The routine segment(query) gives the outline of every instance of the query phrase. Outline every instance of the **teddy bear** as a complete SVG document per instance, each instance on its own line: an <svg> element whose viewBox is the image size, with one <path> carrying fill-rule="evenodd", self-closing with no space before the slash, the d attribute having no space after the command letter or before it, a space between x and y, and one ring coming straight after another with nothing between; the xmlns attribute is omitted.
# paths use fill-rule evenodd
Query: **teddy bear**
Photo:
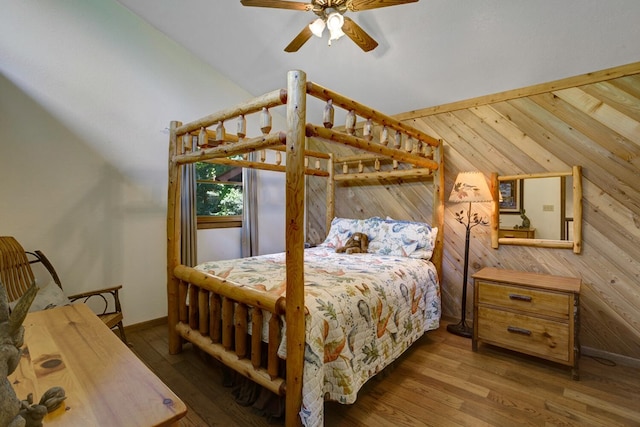
<svg viewBox="0 0 640 427"><path fill-rule="evenodd" d="M349 237L344 246L337 247L336 250L337 253L345 253L349 254L358 253L367 253L369 240L367 235L363 233L359 232L355 232Z"/></svg>

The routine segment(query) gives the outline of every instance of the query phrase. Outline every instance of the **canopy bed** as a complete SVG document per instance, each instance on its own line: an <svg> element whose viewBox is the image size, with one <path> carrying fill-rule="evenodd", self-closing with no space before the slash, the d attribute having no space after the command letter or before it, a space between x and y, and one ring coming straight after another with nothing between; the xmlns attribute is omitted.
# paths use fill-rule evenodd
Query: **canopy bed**
<svg viewBox="0 0 640 427"><path fill-rule="evenodd" d="M289 71L286 87L188 123L172 122L170 131L167 239L169 349L172 354L180 352L185 341L192 343L234 370L275 393L285 397L286 425L322 425L323 398L352 404L361 385L395 359L427 330L438 328L440 315L440 287L443 234L443 160L441 142L406 124L307 80L304 71ZM180 249L181 169L184 165L202 161L232 164L242 167L284 172L286 176L286 252L230 261L213 261L189 268L182 258ZM433 183L433 218L431 224L385 218L350 219L334 217L335 186L341 182L382 181L389 179L429 181ZM305 174L327 178L326 240L316 248L305 249ZM364 153L344 158L306 148L306 138L318 138L328 146L345 145ZM362 255L336 252L355 231L369 235L369 250ZM321 125L307 124L307 98L325 102ZM269 108L286 107L286 129L272 132ZM262 136L247 137L245 115L258 114ZM333 129L334 106L344 109L346 125L340 130ZM259 161L239 156L254 151L275 153L272 161L262 154ZM225 125L233 120L237 123L237 134L226 133ZM350 174L347 163L356 159L359 171ZM357 116L365 120L356 126ZM287 156L282 165L282 152Z"/></svg>

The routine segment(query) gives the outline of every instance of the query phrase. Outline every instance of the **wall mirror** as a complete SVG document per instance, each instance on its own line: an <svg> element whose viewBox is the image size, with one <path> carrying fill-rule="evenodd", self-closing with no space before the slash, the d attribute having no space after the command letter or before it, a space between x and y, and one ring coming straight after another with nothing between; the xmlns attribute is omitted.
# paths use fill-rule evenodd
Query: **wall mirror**
<svg viewBox="0 0 640 427"><path fill-rule="evenodd" d="M491 246L496 249L501 245L522 245L527 246L572 249L574 253L581 253L582 217L582 187L581 166L574 166L571 171L555 173L551 172L532 174L500 176L496 173L491 174L491 189L494 199L492 213Z"/></svg>

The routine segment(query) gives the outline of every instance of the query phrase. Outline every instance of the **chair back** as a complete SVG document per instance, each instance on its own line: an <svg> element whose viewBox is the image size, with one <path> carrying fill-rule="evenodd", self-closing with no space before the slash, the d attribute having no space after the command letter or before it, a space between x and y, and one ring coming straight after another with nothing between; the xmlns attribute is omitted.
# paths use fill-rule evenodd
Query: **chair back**
<svg viewBox="0 0 640 427"><path fill-rule="evenodd" d="M0 236L0 282L6 287L9 302L19 299L35 281L35 278L25 251L18 241L13 236Z"/></svg>

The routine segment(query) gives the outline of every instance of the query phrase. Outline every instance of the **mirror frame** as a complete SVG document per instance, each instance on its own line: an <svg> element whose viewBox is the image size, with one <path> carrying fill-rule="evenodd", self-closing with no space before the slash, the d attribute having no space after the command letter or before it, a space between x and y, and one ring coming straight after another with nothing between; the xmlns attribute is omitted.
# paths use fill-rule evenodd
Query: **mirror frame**
<svg viewBox="0 0 640 427"><path fill-rule="evenodd" d="M571 171L565 172L549 172L518 175L500 176L495 172L491 174L491 191L493 196L493 200L491 216L491 248L498 249L500 244L505 245L517 245L550 248L572 249L575 254L581 253L582 243L582 172L580 166L573 166ZM565 176L573 176L573 182L572 186L573 192L573 240L558 240L515 238L499 238L499 185L500 181L534 178L562 177Z"/></svg>

